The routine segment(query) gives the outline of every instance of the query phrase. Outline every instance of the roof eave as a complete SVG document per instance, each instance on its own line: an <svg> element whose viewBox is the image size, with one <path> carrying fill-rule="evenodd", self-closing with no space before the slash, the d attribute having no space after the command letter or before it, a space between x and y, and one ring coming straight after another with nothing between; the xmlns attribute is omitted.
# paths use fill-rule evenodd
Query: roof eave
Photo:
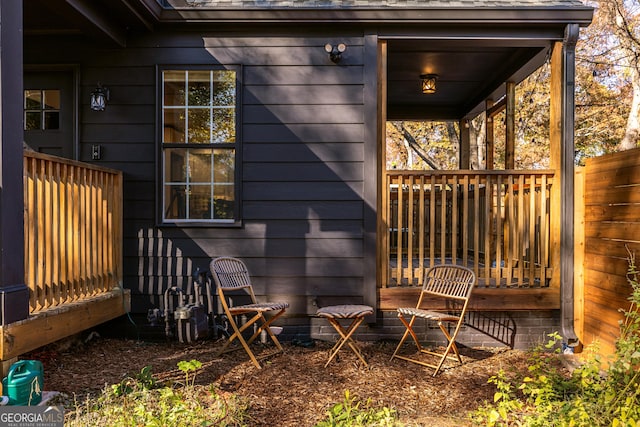
<svg viewBox="0 0 640 427"><path fill-rule="evenodd" d="M519 24L537 25L542 24L578 24L585 27L591 23L593 15L593 8L585 7L553 7L549 8L535 7L491 8L347 8L340 9L334 8L321 9L315 8L254 8L234 9L212 8L166 8L161 10L157 18L160 23L183 23L187 22L214 23L314 23L323 24L330 23L409 24L447 24L451 25L486 24L508 25Z"/></svg>

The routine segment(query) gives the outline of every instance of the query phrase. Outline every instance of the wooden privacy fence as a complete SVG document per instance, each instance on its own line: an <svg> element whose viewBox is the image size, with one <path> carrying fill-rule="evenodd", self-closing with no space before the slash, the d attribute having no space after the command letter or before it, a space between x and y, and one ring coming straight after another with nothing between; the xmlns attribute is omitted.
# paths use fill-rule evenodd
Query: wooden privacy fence
<svg viewBox="0 0 640 427"><path fill-rule="evenodd" d="M637 266L640 262L640 148L586 160L586 166L576 172L576 250L575 303L574 310L576 334L585 345L598 341L601 354L612 354L615 350L615 340L619 335L619 322L624 318L619 309L629 309L628 298L633 290L627 281L628 258L630 253L635 254Z"/></svg>
<svg viewBox="0 0 640 427"><path fill-rule="evenodd" d="M479 278L479 287L548 287L553 270L552 254L550 248L553 237L551 230L551 215L560 215L551 211L551 193L554 171L387 171L383 222L388 228L382 243L387 259L385 276L389 285L421 285L424 268L447 262L471 267Z"/></svg>
<svg viewBox="0 0 640 427"><path fill-rule="evenodd" d="M24 215L25 249L25 280L30 290L30 312L34 313L108 292L121 283L122 201L122 172L29 151L24 152L24 195L25 211Z"/></svg>

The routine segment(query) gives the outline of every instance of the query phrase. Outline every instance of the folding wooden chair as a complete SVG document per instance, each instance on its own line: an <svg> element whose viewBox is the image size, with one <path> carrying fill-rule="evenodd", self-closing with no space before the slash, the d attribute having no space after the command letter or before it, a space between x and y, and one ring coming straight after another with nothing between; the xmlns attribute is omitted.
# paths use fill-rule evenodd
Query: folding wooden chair
<svg viewBox="0 0 640 427"><path fill-rule="evenodd" d="M423 287L415 307L402 307L397 309L398 316L407 329L390 359L398 358L436 369L432 376L436 376L446 359L457 360L462 365L462 360L456 347L455 340L464 321L464 317L472 291L476 283L476 277L473 271L465 267L454 265L439 265L428 270L424 276ZM436 322L447 339L446 351L442 352L428 350L422 347L414 331L413 326L417 318ZM439 357L438 364L432 364L421 360L398 354L401 347L410 334L420 352ZM436 297L444 300L447 310L443 311L435 311L420 309L425 297ZM450 334L445 324L455 324L454 332ZM455 352L455 359L450 353Z"/></svg>
<svg viewBox="0 0 640 427"><path fill-rule="evenodd" d="M268 357L275 353L283 351L281 344L270 328L271 323L282 315L289 306L287 302L257 302L246 265L240 259L229 257L221 257L211 260L210 269L216 285L220 302L228 319L229 324L233 328L233 333L218 354L224 353L232 342L237 339L248 354L255 366L261 368L260 364L249 346L260 334L264 329L277 348L276 352L263 356ZM236 297L237 291L241 291L250 298L250 303L246 304L233 306L229 301ZM254 315L239 327L236 321L236 316L248 315ZM242 333L255 325L256 328L252 336L246 341ZM271 312L276 312L267 321L265 314ZM230 296L231 292L235 295Z"/></svg>

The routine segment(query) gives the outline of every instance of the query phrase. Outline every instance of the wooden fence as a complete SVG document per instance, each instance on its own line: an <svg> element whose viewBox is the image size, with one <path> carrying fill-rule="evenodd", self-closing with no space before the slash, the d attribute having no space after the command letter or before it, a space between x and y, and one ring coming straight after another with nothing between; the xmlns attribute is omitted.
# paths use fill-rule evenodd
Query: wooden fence
<svg viewBox="0 0 640 427"><path fill-rule="evenodd" d="M485 287L548 287L553 273L554 262L550 248L553 237L551 226L551 216L560 214L551 212L551 192L554 172L544 171L387 171L383 222L389 226L382 245L387 258L387 271L383 273L388 285L416 285L421 283L424 268L440 263L451 262L473 268L479 279L479 285Z"/></svg>
<svg viewBox="0 0 640 427"><path fill-rule="evenodd" d="M30 290L30 312L34 313L109 292L121 283L122 209L122 172L29 151L24 152L24 197L25 209L24 218L25 240L25 280Z"/></svg>
<svg viewBox="0 0 640 427"><path fill-rule="evenodd" d="M576 333L585 345L598 340L601 354L611 354L614 350L614 342L619 334L619 322L623 317L619 310L628 308L631 288L626 279L629 251L640 255L640 148L587 160L585 167L576 174L576 250L575 307L575 317Z"/></svg>

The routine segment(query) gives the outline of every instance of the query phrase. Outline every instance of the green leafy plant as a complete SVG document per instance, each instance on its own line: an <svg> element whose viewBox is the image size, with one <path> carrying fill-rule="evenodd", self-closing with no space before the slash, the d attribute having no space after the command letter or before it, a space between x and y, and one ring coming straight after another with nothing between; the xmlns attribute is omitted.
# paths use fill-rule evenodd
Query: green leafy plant
<svg viewBox="0 0 640 427"><path fill-rule="evenodd" d="M516 414L521 410L524 405L516 396L516 389L507 379L506 374L502 369L496 375L491 377L488 381L491 384L495 384L497 390L494 396L493 404L487 404L478 410L476 414L471 419L480 422L485 421L488 427L499 425L499 422L503 422L508 426L512 414Z"/></svg>
<svg viewBox="0 0 640 427"><path fill-rule="evenodd" d="M371 401L367 400L364 404L361 400L351 396L349 390L346 390L344 400L335 404L328 410L326 419L316 424L316 427L349 427L372 426L400 426L395 411L386 407L378 408L371 407Z"/></svg>
<svg viewBox="0 0 640 427"><path fill-rule="evenodd" d="M202 363L196 360L192 360L190 361L181 361L177 363L178 367L181 371L185 373L185 385L194 385L195 383L196 371L202 367ZM191 383L189 383L189 372L194 372L193 377L192 375Z"/></svg>
<svg viewBox="0 0 640 427"><path fill-rule="evenodd" d="M130 393L135 389L154 389L157 385L152 373L152 368L149 366L145 366L140 372L131 377L126 377L119 383L111 386L111 391L116 397Z"/></svg>
<svg viewBox="0 0 640 427"><path fill-rule="evenodd" d="M640 286L634 257L630 252L629 259L628 281L632 288L629 310L623 310L624 318L620 325L620 335L616 342L615 353L607 368L603 371L603 362L598 355L597 343L586 349L583 363L568 376L559 368L558 345L563 339L556 333L550 334L546 345L536 347L531 353L527 374L516 387L510 381L503 370L488 380L497 387L493 403L487 403L470 414L470 418L475 424L490 426L573 426L596 427L602 426L625 427L640 427Z"/></svg>
<svg viewBox="0 0 640 427"><path fill-rule="evenodd" d="M154 378L150 367L143 368L140 373L126 379L108 388L100 395L96 397L87 396L84 402L77 401L65 417L65 426L111 425L118 426L178 427L187 426L246 426L248 404L234 394L222 392L213 386L194 386L195 374L190 377L190 372L196 372L202 365L199 361L192 360L178 363L179 369L185 372L186 380L182 387L160 385Z"/></svg>

